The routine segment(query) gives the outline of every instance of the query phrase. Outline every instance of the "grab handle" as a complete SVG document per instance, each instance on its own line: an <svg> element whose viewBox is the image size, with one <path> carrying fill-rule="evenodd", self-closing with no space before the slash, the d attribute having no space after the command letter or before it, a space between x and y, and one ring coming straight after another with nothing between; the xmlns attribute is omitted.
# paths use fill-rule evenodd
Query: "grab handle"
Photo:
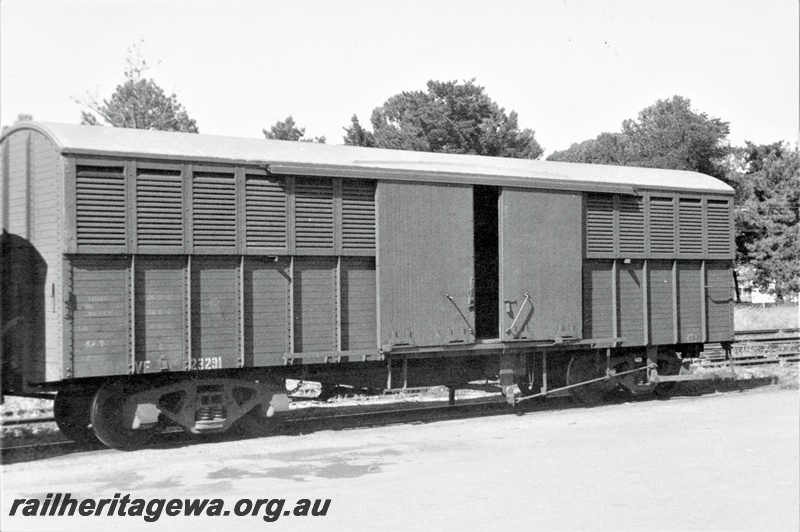
<svg viewBox="0 0 800 532"><path fill-rule="evenodd" d="M516 323L521 315L526 303L530 302L530 295L525 291L525 298L518 311L511 325L505 330L506 334L512 334L512 330L513 330Z"/></svg>
<svg viewBox="0 0 800 532"><path fill-rule="evenodd" d="M466 324L470 332L473 336L475 335L474 331L469 322L469 321L450 294L446 294L446 298L452 303Z"/></svg>

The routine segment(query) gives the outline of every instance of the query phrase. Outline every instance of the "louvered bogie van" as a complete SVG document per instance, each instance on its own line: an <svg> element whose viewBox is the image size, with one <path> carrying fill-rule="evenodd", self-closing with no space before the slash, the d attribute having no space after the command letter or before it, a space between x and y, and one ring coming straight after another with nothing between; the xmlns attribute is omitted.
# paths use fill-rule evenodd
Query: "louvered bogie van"
<svg viewBox="0 0 800 532"><path fill-rule="evenodd" d="M54 410L59 427L73 440L99 439L112 447L136 446L171 426L196 434L224 431L235 425L268 423L269 416L289 409L286 379L321 381L323 392L338 384L378 390L444 385L453 390L488 381L511 402L569 391L578 401L595 402L612 393L651 393L684 378L682 360L699 352L707 342L732 342L733 190L710 176L689 172L452 155L57 124L25 123L10 128L2 136L0 212L3 227L0 308L3 394L37 395L57 392Z"/></svg>

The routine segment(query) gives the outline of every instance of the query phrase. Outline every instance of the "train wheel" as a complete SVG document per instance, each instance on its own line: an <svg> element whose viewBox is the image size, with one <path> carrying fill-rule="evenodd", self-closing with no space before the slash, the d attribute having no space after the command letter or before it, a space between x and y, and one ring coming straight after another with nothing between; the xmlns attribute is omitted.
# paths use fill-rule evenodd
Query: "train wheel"
<svg viewBox="0 0 800 532"><path fill-rule="evenodd" d="M566 381L567 385L572 385L606 376L606 356L579 354L575 354L569 362ZM609 379L568 389L570 394L578 402L590 405L601 403L619 387L615 379Z"/></svg>
<svg viewBox="0 0 800 532"><path fill-rule="evenodd" d="M56 423L60 431L68 438L80 444L92 443L98 441L91 427L91 417L90 413L93 396L93 392L81 391L76 392L70 391L62 391L57 393L53 406L53 411Z"/></svg>
<svg viewBox="0 0 800 532"><path fill-rule="evenodd" d="M155 431L151 429L134 429L135 405L126 400L132 392L124 383L108 381L95 393L91 407L91 420L93 429L96 436L102 443L112 448L127 450L132 450L143 446L154 436Z"/></svg>
<svg viewBox="0 0 800 532"><path fill-rule="evenodd" d="M676 353L664 353L657 356L657 368L659 375L669 376L679 374L683 363ZM653 393L659 397L668 397L671 392L677 383L675 382L664 382L656 385Z"/></svg>

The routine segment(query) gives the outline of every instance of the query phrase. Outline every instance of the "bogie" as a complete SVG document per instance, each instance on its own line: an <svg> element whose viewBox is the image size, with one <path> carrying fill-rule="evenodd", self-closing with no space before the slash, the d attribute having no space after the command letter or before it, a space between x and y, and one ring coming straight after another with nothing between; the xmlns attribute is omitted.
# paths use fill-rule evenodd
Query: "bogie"
<svg viewBox="0 0 800 532"><path fill-rule="evenodd" d="M197 435L225 432L238 422L262 425L277 411L287 410L288 406L284 387L270 380L264 382L232 378L206 378L202 379L183 379L170 383L155 386L146 382L121 379L106 381L95 394L92 401L91 416L92 427L97 438L109 447L124 449L134 449L147 444L156 434L171 426L178 426L186 432Z"/></svg>

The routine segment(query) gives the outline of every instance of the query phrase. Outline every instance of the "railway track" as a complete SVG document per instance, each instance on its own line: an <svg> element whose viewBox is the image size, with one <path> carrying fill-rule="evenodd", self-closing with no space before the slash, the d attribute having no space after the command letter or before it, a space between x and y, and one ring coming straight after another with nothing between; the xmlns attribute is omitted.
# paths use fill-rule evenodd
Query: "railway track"
<svg viewBox="0 0 800 532"><path fill-rule="evenodd" d="M351 404L304 407L294 410L292 416L283 420L279 433L298 434L323 430L341 430L401 423L424 423L452 419L479 417L486 415L513 415L532 408L509 409L504 399L496 395L485 398L460 399L455 405L448 404L446 398L412 402L406 400L372 401L368 400L357 406ZM734 366L748 366L795 363L800 362L800 329L737 332L732 352ZM71 441L65 440L2 448L2 462L16 461L19 456L23 460L104 449L101 445L80 445ZM711 344L695 362L698 366L711 369L728 365L723 348ZM0 427L35 426L54 422L53 416L43 409L37 416L1 420ZM159 443L157 447L174 445L176 441L184 444L191 440L191 436L176 431L165 435L165 441ZM550 409L571 407L571 402L563 397L553 397L548 399L547 405L534 407ZM220 441L227 440L231 436L219 435ZM215 440L217 436L210 436L206 440Z"/></svg>
<svg viewBox="0 0 800 532"><path fill-rule="evenodd" d="M231 441L256 437L283 435L300 435L327 430L348 430L404 424L424 424L443 421L503 415L518 415L531 412L561 410L589 407L574 402L565 394L560 394L538 403L526 402L511 408L502 396L496 395L481 398L461 399L451 406L445 398L415 402L403 401L377 404L373 401L365 401L359 405L346 404L339 406L312 406L295 410L292 415L281 420L278 424L245 434L222 433L203 436L202 440L207 443ZM0 448L0 461L5 464L85 452L116 452L100 444L82 444L64 441ZM702 393L694 389L676 393L675 397L698 395L705 393L739 391L775 383L771 378L758 378L737 384L730 381L710 381L709 388ZM176 428L161 435L158 443L149 447L157 449L180 447L199 440L193 436ZM635 396L626 398L626 402L655 400L652 396Z"/></svg>
<svg viewBox="0 0 800 532"><path fill-rule="evenodd" d="M732 347L731 354L735 366L750 366L795 363L800 362L800 329L778 329L774 330L740 331L735 334L735 341ZM701 367L716 367L728 364L724 350L719 344L706 345L705 352L696 360Z"/></svg>
<svg viewBox="0 0 800 532"><path fill-rule="evenodd" d="M0 427L14 426L25 425L32 425L51 422L55 422L55 418L51 415L47 416L41 416L25 418L13 418L4 420L0 423Z"/></svg>
<svg viewBox="0 0 800 532"><path fill-rule="evenodd" d="M530 408L510 409L504 399L498 396L476 399L465 399L453 405L449 405L446 399L410 403L406 402L393 402L369 405L370 401L365 401L363 405L313 406L295 410L292 416L284 418L270 428L257 429L247 434L237 434L226 433L206 435L201 438L206 442L223 441L271 435L298 435L325 430L345 430L397 424L420 423L498 415L512 415L531 410ZM0 448L3 464L83 452L109 450L101 444L81 444L71 441L63 441ZM167 448L185 445L189 442L197 441L196 437L181 431L177 427L172 431L168 430L152 448ZM547 405L548 409L565 408L571 406L569 401L562 397ZM42 423L39 418L33 423Z"/></svg>
<svg viewBox="0 0 800 532"><path fill-rule="evenodd" d="M769 329L755 330L737 331L733 334L736 342L753 338L762 338L766 339L773 338L780 336L796 336L800 335L800 328L782 328L778 329Z"/></svg>

